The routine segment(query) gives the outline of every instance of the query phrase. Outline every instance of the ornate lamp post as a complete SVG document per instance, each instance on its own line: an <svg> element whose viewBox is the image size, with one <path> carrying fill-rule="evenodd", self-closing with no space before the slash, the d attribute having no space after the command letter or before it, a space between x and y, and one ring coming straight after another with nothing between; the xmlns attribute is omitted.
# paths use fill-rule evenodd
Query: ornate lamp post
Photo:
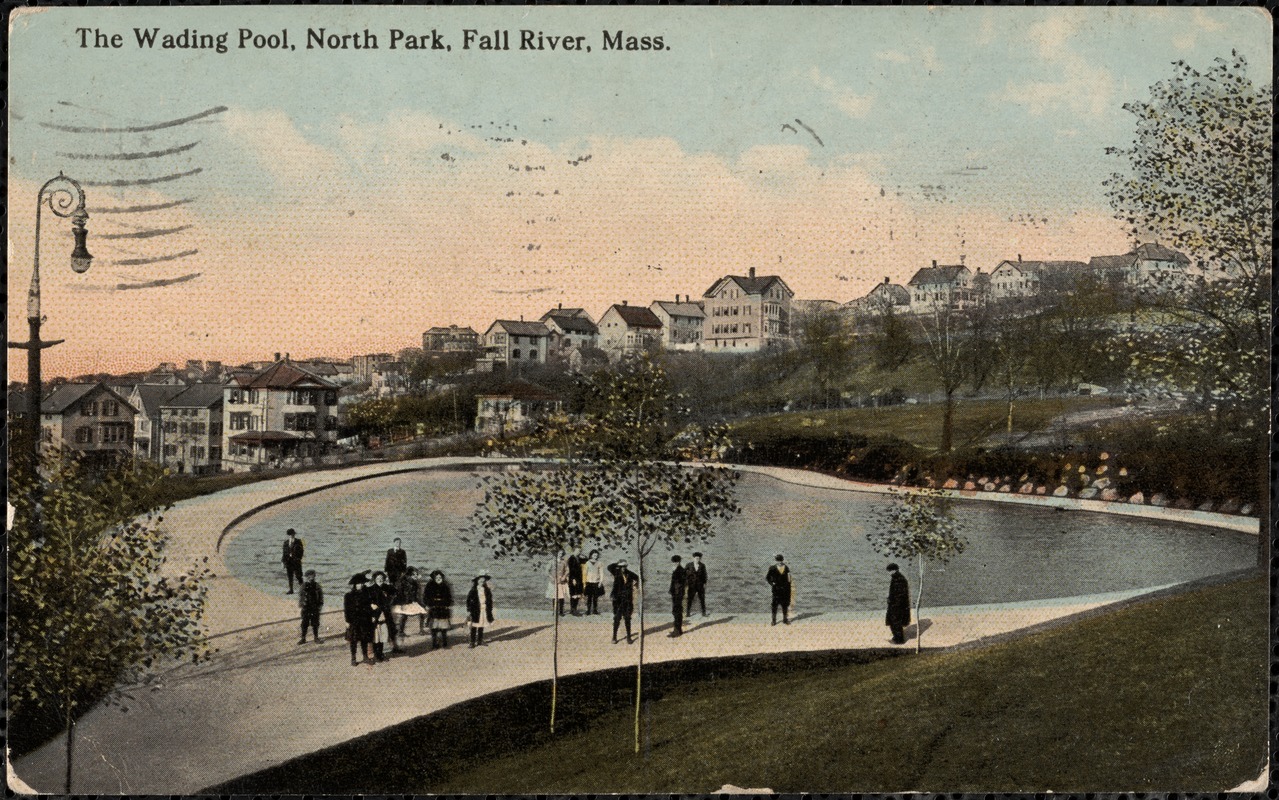
<svg viewBox="0 0 1279 800"><path fill-rule="evenodd" d="M41 377L41 351L64 340L41 341L40 330L43 320L41 313L39 262L40 256L40 228L43 208L46 203L55 215L72 220L75 246L70 258L71 268L78 273L85 273L89 268L93 257L86 248L88 214L85 208L85 194L79 183L59 171L59 175L45 183L38 192L37 203L33 272L27 303L27 314L29 326L29 342L9 343L9 348L28 350L29 432L31 436L32 475L37 474L40 450L42 382Z"/></svg>

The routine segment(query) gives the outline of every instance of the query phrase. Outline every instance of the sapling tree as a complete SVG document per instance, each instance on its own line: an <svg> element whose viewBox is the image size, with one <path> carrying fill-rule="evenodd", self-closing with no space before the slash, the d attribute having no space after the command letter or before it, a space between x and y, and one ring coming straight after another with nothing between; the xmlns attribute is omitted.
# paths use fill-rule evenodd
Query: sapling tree
<svg viewBox="0 0 1279 800"><path fill-rule="evenodd" d="M944 491L933 489L896 491L893 502L878 516L880 525L866 534L871 545L876 552L889 557L914 561L918 568L914 613L917 626L916 651L920 651L923 631L919 615L924 590L925 562L945 564L963 552L967 545L961 524L954 518L949 500Z"/></svg>
<svg viewBox="0 0 1279 800"><path fill-rule="evenodd" d="M203 562L185 566L167 563L168 534L160 528L162 510L154 501L163 472L153 465L121 466L102 474L89 469L70 454L44 458L44 477L35 477L20 467L11 478L10 502L14 504L14 519L9 535L8 693L11 724L34 729L59 719L65 735L65 792L71 792L76 718L98 701L120 704L129 697L123 688L145 679L162 663L183 660L202 661L210 653L202 622L210 571ZM32 499L40 498L39 523L35 524ZM32 480L39 481L39 491L32 491Z"/></svg>

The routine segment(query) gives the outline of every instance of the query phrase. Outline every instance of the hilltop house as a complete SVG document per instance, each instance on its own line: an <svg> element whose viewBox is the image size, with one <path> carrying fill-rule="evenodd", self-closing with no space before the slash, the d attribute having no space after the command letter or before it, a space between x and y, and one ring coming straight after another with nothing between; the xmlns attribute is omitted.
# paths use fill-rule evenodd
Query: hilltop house
<svg viewBox="0 0 1279 800"><path fill-rule="evenodd" d="M1144 288L1177 286L1185 280L1191 265L1188 257L1181 253L1156 243L1143 243L1127 254L1108 256L1093 256L1087 265L1102 280L1121 282L1131 288Z"/></svg>
<svg viewBox="0 0 1279 800"><path fill-rule="evenodd" d="M541 322L530 322L510 320L496 320L485 333L482 346L484 351L483 360L487 362L489 370L498 364L515 367L525 364L544 363L550 344L551 333L548 327Z"/></svg>
<svg viewBox="0 0 1279 800"><path fill-rule="evenodd" d="M44 446L80 453L85 463L95 467L104 467L119 463L132 456L135 409L123 396L104 384L67 384L57 388L41 402L41 438Z"/></svg>
<svg viewBox="0 0 1279 800"><path fill-rule="evenodd" d="M422 334L422 350L427 353L460 352L476 352L479 348L479 334L470 327L460 327L454 324L447 327L437 326L430 329Z"/></svg>
<svg viewBox="0 0 1279 800"><path fill-rule="evenodd" d="M561 306L546 313L540 319L550 333L550 353L567 358L571 351L588 347L593 348L598 347L599 331L593 320L583 309L577 308L566 309Z"/></svg>
<svg viewBox="0 0 1279 800"><path fill-rule="evenodd" d="M1034 297L1048 291L1069 291L1080 278L1088 274L1088 265L1078 261L1026 261L1018 254L1016 261L1002 260L990 274L990 300L997 301L1009 299Z"/></svg>
<svg viewBox="0 0 1279 800"><path fill-rule="evenodd" d="M781 278L775 275L757 277L753 266L747 276L726 276L718 280L703 295L704 310L703 339L706 349L715 352L748 352L789 343L791 335L791 304L794 294Z"/></svg>
<svg viewBox="0 0 1279 800"><path fill-rule="evenodd" d="M238 373L223 389L222 467L231 471L250 471L296 459L304 459L323 454L336 442L337 424L338 385L301 369L285 358L255 373Z"/></svg>
<svg viewBox="0 0 1279 800"><path fill-rule="evenodd" d="M964 310L977 305L980 299L974 284L974 274L964 265L938 265L934 259L931 267L919 269L907 284L911 295L910 306L911 313L926 313L941 309Z"/></svg>
<svg viewBox="0 0 1279 800"><path fill-rule="evenodd" d="M662 337L662 323L651 309L639 306L631 307L624 301L621 305L614 304L601 316L599 326L599 346L613 359L654 349L660 346Z"/></svg>
<svg viewBox="0 0 1279 800"><path fill-rule="evenodd" d="M911 292L906 287L891 283L890 278L885 277L882 283L878 283L865 295L850 301L839 308L840 312L863 313L880 313L886 311L908 311L911 301Z"/></svg>
<svg viewBox="0 0 1279 800"><path fill-rule="evenodd" d="M673 350L701 350L702 340L705 316L701 302L693 303L688 296L681 302L677 295L674 301L654 301L649 307L661 325L661 343L663 347Z"/></svg>

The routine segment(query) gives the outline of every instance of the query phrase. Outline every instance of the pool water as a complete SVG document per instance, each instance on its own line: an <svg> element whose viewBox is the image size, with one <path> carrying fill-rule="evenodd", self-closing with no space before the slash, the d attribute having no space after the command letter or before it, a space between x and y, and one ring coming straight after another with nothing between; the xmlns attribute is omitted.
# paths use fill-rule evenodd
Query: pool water
<svg viewBox="0 0 1279 800"><path fill-rule="evenodd" d="M315 569L332 609L346 590L346 579L361 569L381 569L392 538L401 537L411 565L425 571L440 569L450 578L459 608L474 575L490 573L497 609L545 609L550 562L495 560L489 550L460 538L482 492L472 470L430 470L375 478L328 489L267 508L242 523L225 546L227 565L234 576L266 592L283 593L288 587L280 556L285 529L295 527L306 545L304 569ZM1166 521L958 500L954 509L970 543L964 553L945 566L926 565L924 605L945 606L1040 600L1160 586L1250 567L1255 561L1256 539L1252 535ZM882 495L800 486L758 474L744 473L736 491L742 514L718 526L708 542L667 551L659 545L646 560L648 604L665 611L672 552L688 560L694 550L701 551L708 569L707 610L717 613L768 613L771 593L763 577L778 553L784 554L794 573L796 611L882 612L887 586L886 558L874 553L865 535L892 499ZM604 564L626 556L635 571L636 554L604 549ZM918 578L914 565L900 562L914 590Z"/></svg>

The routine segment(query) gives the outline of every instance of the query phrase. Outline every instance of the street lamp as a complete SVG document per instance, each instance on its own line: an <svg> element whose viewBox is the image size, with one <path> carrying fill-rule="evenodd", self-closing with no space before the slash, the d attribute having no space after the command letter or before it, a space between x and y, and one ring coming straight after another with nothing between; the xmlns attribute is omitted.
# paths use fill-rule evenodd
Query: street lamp
<svg viewBox="0 0 1279 800"><path fill-rule="evenodd" d="M47 204L52 212L59 217L71 219L75 245L70 257L71 268L78 274L88 271L93 258L86 248L88 214L85 208L85 194L79 183L60 172L57 176L45 183L38 193L36 214L33 271L27 302L27 314L29 326L29 342L9 343L10 348L28 350L29 432L31 436L33 480L38 471L40 447L42 383L41 376L41 351L64 340L41 341L40 330L43 320L41 313L39 262L40 258L40 230L43 207Z"/></svg>

